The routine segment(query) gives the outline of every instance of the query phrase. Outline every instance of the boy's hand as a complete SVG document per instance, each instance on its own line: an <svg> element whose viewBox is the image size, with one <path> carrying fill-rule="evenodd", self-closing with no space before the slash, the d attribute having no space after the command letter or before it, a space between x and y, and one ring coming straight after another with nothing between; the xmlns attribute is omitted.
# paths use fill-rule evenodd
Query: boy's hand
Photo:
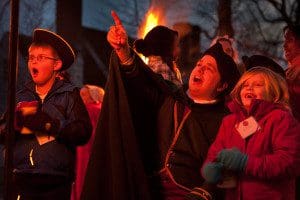
<svg viewBox="0 0 300 200"><path fill-rule="evenodd" d="M36 113L38 108L38 101L21 101L23 102L19 102L16 107L15 120L15 129L17 130L21 130L23 128L24 124L24 117L27 115L32 115Z"/></svg>

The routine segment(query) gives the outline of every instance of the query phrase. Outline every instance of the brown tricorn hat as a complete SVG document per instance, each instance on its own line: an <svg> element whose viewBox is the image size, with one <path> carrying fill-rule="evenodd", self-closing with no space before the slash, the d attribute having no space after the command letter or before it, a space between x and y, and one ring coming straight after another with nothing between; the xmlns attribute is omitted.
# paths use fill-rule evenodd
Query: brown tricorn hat
<svg viewBox="0 0 300 200"><path fill-rule="evenodd" d="M69 43L67 41L57 34L48 30L44 29L35 29L33 35L33 43L44 43L48 44L55 49L58 54L59 57L62 61L62 67L60 71L68 69L73 63L75 59L75 54L73 49Z"/></svg>

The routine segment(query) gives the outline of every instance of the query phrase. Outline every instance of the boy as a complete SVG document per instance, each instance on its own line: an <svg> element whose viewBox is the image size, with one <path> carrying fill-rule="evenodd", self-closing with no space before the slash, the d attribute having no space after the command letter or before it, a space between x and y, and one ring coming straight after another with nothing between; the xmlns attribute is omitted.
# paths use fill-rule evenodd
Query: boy
<svg viewBox="0 0 300 200"><path fill-rule="evenodd" d="M68 43L60 36L50 31L43 29L34 29L33 41L28 50L28 69L32 79L22 90L17 93L16 124L17 131L14 152L13 169L18 198L23 199L70 199L71 186L74 176L74 168L75 146L85 144L88 140L91 134L91 127L89 116L81 99L77 88L70 83L58 79L57 75L60 71L68 69L74 61L75 57L74 51Z"/></svg>

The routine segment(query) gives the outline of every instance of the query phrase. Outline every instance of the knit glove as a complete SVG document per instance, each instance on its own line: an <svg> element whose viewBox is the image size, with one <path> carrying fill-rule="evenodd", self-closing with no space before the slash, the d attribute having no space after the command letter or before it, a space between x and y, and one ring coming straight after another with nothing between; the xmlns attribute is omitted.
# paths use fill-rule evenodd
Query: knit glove
<svg viewBox="0 0 300 200"><path fill-rule="evenodd" d="M203 177L208 183L215 184L219 182L221 180L222 176L222 172L223 164L218 162L211 162L206 164L205 164L202 169L202 173Z"/></svg>
<svg viewBox="0 0 300 200"><path fill-rule="evenodd" d="M46 133L50 135L56 135L59 129L59 121L51 118L48 114L38 109L36 113L34 114L24 116L23 125L33 131L44 133Z"/></svg>
<svg viewBox="0 0 300 200"><path fill-rule="evenodd" d="M243 171L245 168L247 163L248 157L247 155L242 153L236 148L231 148L233 149L224 149L219 152L217 156L217 161L223 164L223 166L227 169L235 171Z"/></svg>

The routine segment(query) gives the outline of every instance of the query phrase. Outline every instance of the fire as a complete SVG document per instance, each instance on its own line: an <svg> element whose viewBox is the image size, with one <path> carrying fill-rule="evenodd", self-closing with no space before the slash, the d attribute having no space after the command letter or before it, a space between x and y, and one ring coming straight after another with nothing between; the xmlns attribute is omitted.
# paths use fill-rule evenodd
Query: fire
<svg viewBox="0 0 300 200"><path fill-rule="evenodd" d="M143 26L140 30L139 38L140 37L144 38L147 33L153 28L159 24L159 20L158 16L151 12L147 14L146 21L144 27Z"/></svg>
<svg viewBox="0 0 300 200"><path fill-rule="evenodd" d="M158 25L165 25L165 21L163 17L162 16L163 12L159 11L159 9L150 9L147 13L144 21L140 27L138 31L138 38L144 38L149 31L153 28ZM145 61L143 62L147 63L147 59L144 56L140 55L140 57Z"/></svg>
<svg viewBox="0 0 300 200"><path fill-rule="evenodd" d="M163 12L160 12L159 9L155 9L151 8L147 13L145 16L145 19L139 29L138 34L138 38L144 38L147 33L153 28L158 25L164 25L165 23L163 18L162 15Z"/></svg>

